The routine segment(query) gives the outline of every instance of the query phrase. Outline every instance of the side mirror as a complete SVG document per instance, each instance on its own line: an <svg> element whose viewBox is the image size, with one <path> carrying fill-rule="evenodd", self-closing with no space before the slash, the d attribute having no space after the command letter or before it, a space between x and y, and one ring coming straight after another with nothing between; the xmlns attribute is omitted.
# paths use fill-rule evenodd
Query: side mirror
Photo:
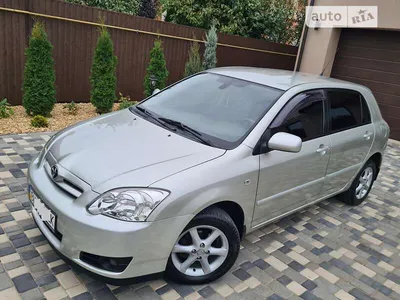
<svg viewBox="0 0 400 300"><path fill-rule="evenodd" d="M275 150L287 152L291 152L296 153L301 151L302 147L302 139L292 134L282 132L278 132L272 136L268 142L268 148L272 150Z"/></svg>
<svg viewBox="0 0 400 300"><path fill-rule="evenodd" d="M152 95L154 95L160 92L160 89L156 88L152 93Z"/></svg>

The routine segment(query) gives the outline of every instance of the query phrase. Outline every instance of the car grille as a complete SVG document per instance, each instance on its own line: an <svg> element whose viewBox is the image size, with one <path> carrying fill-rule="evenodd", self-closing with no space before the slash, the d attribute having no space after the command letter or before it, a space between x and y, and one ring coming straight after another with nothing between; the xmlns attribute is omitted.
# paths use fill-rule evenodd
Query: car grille
<svg viewBox="0 0 400 300"><path fill-rule="evenodd" d="M90 185L88 184L59 165L51 153L52 152L47 152L44 163L44 167L47 174L54 184L58 186L62 190L66 193L70 195L74 199L75 199L82 195L83 192L90 189ZM56 165L58 169L58 175L54 178L52 174L51 168Z"/></svg>

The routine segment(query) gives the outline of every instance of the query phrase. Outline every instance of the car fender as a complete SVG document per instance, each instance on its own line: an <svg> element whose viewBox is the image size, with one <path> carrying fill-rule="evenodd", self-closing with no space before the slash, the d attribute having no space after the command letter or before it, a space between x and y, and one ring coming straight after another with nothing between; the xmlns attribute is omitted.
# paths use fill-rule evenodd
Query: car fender
<svg viewBox="0 0 400 300"><path fill-rule="evenodd" d="M242 208L244 215L244 224L249 227L253 216L259 173L259 157L251 155L252 149L242 144L241 149L235 149L235 151L229 151L224 155L218 158L195 167L181 172L157 182L151 185L151 187L167 189L172 193L159 204L149 216L148 221L158 220L191 214L194 216L206 208L218 203L228 201L236 203Z"/></svg>

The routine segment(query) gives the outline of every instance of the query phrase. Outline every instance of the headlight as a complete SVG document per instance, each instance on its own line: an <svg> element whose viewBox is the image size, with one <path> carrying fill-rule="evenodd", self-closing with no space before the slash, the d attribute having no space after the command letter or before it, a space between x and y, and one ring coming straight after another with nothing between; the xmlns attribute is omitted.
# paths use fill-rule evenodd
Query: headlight
<svg viewBox="0 0 400 300"><path fill-rule="evenodd" d="M114 218L125 221L135 222L138 221L145 221L149 215L160 202L166 198L169 194L167 191L158 189L142 188L119 188L107 192L100 196L91 204L87 208L90 213L94 215L102 214Z"/></svg>

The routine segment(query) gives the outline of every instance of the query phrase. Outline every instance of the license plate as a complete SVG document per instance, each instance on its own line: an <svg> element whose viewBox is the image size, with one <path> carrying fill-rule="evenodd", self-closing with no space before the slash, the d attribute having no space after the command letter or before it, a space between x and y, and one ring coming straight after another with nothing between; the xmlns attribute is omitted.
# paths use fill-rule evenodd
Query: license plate
<svg viewBox="0 0 400 300"><path fill-rule="evenodd" d="M47 223L52 231L56 232L56 216L43 202L36 194L33 190L31 186L29 186L29 189L28 196L32 203L33 207L37 212L39 216L43 222Z"/></svg>

